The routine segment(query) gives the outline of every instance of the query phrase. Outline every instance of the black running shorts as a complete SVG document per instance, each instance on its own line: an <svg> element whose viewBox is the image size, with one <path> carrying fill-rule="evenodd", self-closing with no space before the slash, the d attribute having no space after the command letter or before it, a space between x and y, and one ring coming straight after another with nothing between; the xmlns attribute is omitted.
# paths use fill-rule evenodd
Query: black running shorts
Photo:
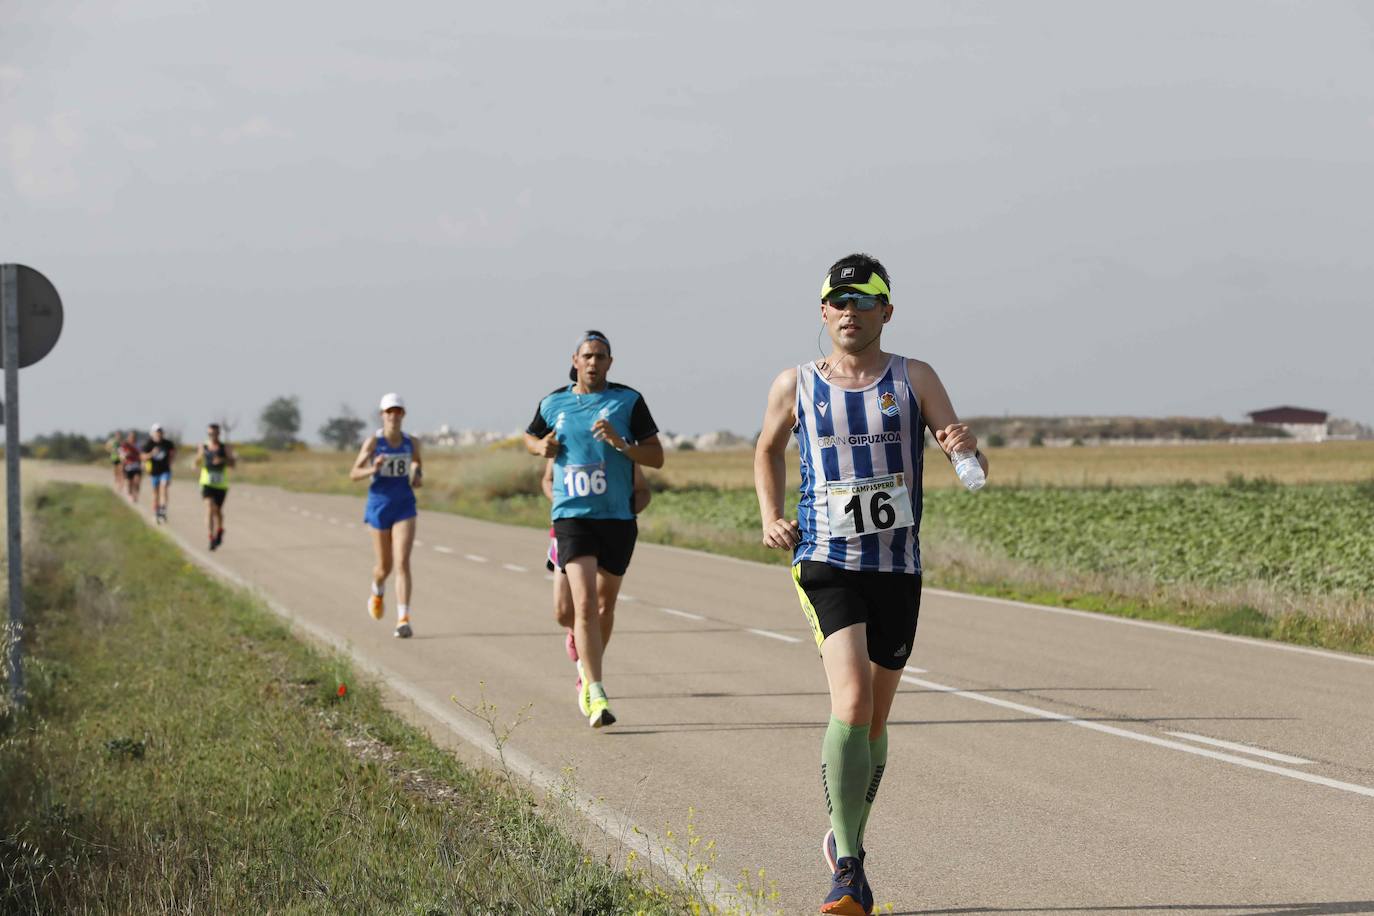
<svg viewBox="0 0 1374 916"><path fill-rule="evenodd" d="M612 575L623 576L628 569L637 538L637 522L633 520L578 518L555 519L553 525L557 542L557 558L560 569L570 561L583 556L593 556L597 558L599 568Z"/></svg>
<svg viewBox="0 0 1374 916"><path fill-rule="evenodd" d="M814 561L803 561L793 566L793 578L818 647L834 632L855 624L865 624L869 656L872 662L892 670L902 670L911 653L918 620L922 582L920 574L853 571Z"/></svg>
<svg viewBox="0 0 1374 916"><path fill-rule="evenodd" d="M201 492L202 498L213 500L216 506L222 506L227 495L227 489L207 486L201 486Z"/></svg>

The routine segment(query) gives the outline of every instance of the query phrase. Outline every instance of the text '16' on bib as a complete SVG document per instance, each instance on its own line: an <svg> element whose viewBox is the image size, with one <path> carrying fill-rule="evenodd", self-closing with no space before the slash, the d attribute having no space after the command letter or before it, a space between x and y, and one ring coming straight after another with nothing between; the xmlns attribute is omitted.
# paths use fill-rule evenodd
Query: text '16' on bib
<svg viewBox="0 0 1374 916"><path fill-rule="evenodd" d="M904 473L886 476L830 482L827 494L829 524L831 535L837 537L851 537L915 525Z"/></svg>

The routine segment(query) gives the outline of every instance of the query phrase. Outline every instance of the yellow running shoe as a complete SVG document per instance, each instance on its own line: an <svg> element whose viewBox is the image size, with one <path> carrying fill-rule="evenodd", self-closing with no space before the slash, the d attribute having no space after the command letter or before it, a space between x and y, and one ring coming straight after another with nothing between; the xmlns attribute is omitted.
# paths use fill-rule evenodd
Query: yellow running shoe
<svg viewBox="0 0 1374 916"><path fill-rule="evenodd" d="M592 728L597 729L614 724L616 719L610 710L607 698L603 696L589 698L589 724Z"/></svg>
<svg viewBox="0 0 1374 916"><path fill-rule="evenodd" d="M368 604L368 611L374 620L381 620L384 615L384 601L382 596L375 595L371 595Z"/></svg>

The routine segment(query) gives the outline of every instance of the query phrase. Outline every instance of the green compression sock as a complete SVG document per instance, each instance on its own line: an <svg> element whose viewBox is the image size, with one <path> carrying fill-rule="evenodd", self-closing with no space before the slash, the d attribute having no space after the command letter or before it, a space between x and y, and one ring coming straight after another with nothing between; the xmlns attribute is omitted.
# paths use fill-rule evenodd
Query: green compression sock
<svg viewBox="0 0 1374 916"><path fill-rule="evenodd" d="M870 754L871 778L866 791L865 802L857 833L857 848L864 849L864 833L885 768L888 748L888 736L885 726L882 732L877 738L870 738L869 742Z"/></svg>
<svg viewBox="0 0 1374 916"><path fill-rule="evenodd" d="M821 774L839 859L858 855L858 834L866 808L865 798L872 775L867 723L849 725L832 716L823 741Z"/></svg>

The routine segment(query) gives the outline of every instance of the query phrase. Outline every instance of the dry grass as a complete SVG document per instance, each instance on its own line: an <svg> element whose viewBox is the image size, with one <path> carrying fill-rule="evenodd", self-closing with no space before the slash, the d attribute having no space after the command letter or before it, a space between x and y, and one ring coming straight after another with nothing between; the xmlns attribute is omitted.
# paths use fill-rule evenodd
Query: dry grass
<svg viewBox="0 0 1374 916"><path fill-rule="evenodd" d="M1050 486L1155 485L1184 482L1225 483L1232 477L1267 478L1282 483L1354 482L1374 478L1374 441L1265 445L1221 444L988 449L993 484L1004 486ZM541 461L519 450L506 448L453 451L430 449L426 454L426 488L476 488L494 497L521 492L537 493ZM275 454L266 462L240 465L236 479L325 492L362 493L363 485L350 483L347 476L354 453L314 451ZM713 452L670 451L664 470L648 472L657 486L678 489L701 487L724 490L753 488L753 454L751 449ZM939 451L928 451L925 487L938 490L958 486ZM797 479L797 453L788 451L788 479L794 484Z"/></svg>

